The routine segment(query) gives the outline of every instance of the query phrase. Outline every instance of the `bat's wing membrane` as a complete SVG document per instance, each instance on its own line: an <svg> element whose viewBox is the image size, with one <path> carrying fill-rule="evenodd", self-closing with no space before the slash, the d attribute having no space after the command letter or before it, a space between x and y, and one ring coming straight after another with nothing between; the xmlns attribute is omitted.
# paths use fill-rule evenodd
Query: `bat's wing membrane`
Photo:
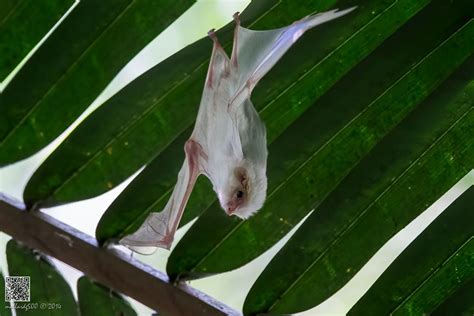
<svg viewBox="0 0 474 316"><path fill-rule="evenodd" d="M260 167L266 169L267 153L266 131L265 127L250 99L248 97L236 110L237 115L235 119L242 150L244 156L255 165Z"/></svg>
<svg viewBox="0 0 474 316"><path fill-rule="evenodd" d="M177 229L184 210L197 178L204 171L202 167L206 159L206 155L198 143L191 140L185 144L186 158L179 172L177 182L165 207L161 212L154 212L150 213L142 225L136 232L121 239L120 243L140 253L146 253L159 247L169 249L173 241L175 232Z"/></svg>
<svg viewBox="0 0 474 316"><path fill-rule="evenodd" d="M210 178L208 162L207 149L211 144L218 147L220 139L226 145L229 138L238 136L238 132L234 132L228 128L233 126L229 116L227 122L224 115L218 115L221 119L216 120L214 115L217 111L226 112L227 107L221 107L215 108L215 103L224 103L216 97L226 97L218 93L218 86L222 77L228 72L229 59L220 45L213 31L208 34L214 41L214 45L204 90L194 130L185 147L186 158L179 172L177 182L167 203L162 212L151 212L138 230L133 233L122 238L120 243L139 253L150 253L158 247L168 249L170 248L183 213L197 178L202 173ZM230 149L241 152L240 139L237 148ZM229 89L219 87L225 91Z"/></svg>
<svg viewBox="0 0 474 316"><path fill-rule="evenodd" d="M238 88L232 103L236 105L241 103L248 97L255 86L258 82L276 63L305 31L313 27L344 15L355 9L352 8L341 11L334 10L306 17L296 22L289 26L278 29L263 31L255 31L237 25L234 37L234 45L231 60L237 68L238 74Z"/></svg>

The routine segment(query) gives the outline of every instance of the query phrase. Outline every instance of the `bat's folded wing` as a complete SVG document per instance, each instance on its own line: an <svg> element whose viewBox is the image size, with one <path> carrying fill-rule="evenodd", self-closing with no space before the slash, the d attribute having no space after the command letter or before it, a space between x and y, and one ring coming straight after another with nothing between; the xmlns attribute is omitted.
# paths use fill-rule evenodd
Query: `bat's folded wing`
<svg viewBox="0 0 474 316"><path fill-rule="evenodd" d="M177 229L188 199L195 183L196 179L199 174L199 168L193 160L191 163L187 154L178 176L177 182L169 199L164 209L160 212L154 212L150 213L139 229L135 232L122 238L119 243L139 253L149 253L154 251L157 247L169 249L173 241L175 232Z"/></svg>
<svg viewBox="0 0 474 316"><path fill-rule="evenodd" d="M158 213L156 212L150 213L139 229L135 233L126 236L120 240L120 244L124 245L133 250L139 253L145 254L153 252L157 247L169 249L172 239L167 238L168 223L171 223L170 214L172 213L172 209L168 206Z"/></svg>

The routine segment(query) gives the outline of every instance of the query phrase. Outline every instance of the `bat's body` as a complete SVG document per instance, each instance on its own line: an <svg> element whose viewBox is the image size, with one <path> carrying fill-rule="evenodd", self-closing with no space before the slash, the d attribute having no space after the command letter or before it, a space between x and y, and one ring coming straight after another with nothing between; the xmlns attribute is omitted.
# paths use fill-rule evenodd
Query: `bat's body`
<svg viewBox="0 0 474 316"><path fill-rule="evenodd" d="M160 247L169 249L183 212L197 177L201 174L206 175L211 181L222 208L230 215L234 215L246 219L262 207L266 196L267 182L266 172L267 148L265 127L250 100L251 92L259 80L264 76L292 45L307 29L346 14L350 9L341 12L332 11L305 18L285 28L266 31L253 31L240 26L238 15L233 15L237 24L234 36L234 45L230 59L219 43L213 31L208 32L214 43L206 81L193 133L185 145L186 157L178 176L178 181L164 210L158 213L151 213L143 224L134 234L125 237L119 242L130 247Z"/></svg>

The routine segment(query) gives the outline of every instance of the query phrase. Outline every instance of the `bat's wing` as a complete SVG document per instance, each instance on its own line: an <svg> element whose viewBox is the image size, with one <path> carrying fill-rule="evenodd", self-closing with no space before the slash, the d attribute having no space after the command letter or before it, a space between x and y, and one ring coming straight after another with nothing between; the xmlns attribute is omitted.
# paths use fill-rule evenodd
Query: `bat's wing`
<svg viewBox="0 0 474 316"><path fill-rule="evenodd" d="M217 39L215 33L211 30L208 35L214 40L213 49L205 86L194 129L190 139L186 142L185 149L186 157L178 176L177 182L165 207L161 212L154 212L148 215L144 222L136 232L121 239L120 243L138 252L145 253L158 247L169 249L173 241L174 236L196 180L200 174L204 174L212 180L215 176L219 174L219 170L211 174L215 168L211 168L208 155L209 148L214 148L213 155L238 155L241 150L240 141L230 118L227 114L227 107L216 107L215 105L220 103L227 104L228 100L229 71L229 59ZM228 146L228 144L235 144L235 146Z"/></svg>
<svg viewBox="0 0 474 316"><path fill-rule="evenodd" d="M238 82L235 96L231 102L234 105L242 104L245 99L249 97L251 92L260 79L267 73L294 43L305 31L313 27L344 15L355 9L351 8L341 11L334 10L306 17L296 22L289 26L283 28L265 31L255 31L241 27L237 15L234 15L237 25L234 36L234 44L231 59L232 64L237 68L238 76Z"/></svg>
<svg viewBox="0 0 474 316"><path fill-rule="evenodd" d="M266 169L267 156L268 154L267 150L266 131L265 127L250 99L248 97L236 110L235 120L238 127L238 132L243 154L247 160L251 161L254 166Z"/></svg>
<svg viewBox="0 0 474 316"><path fill-rule="evenodd" d="M155 247L159 247L169 249L173 241L175 232L178 226L184 210L197 178L201 173L205 173L204 168L207 156L199 144L193 140L188 140L185 146L186 157L178 176L177 182L169 199L164 209L158 213L156 212L150 213L142 225L136 232L121 239L120 243L138 252L146 253L150 246L155 251Z"/></svg>

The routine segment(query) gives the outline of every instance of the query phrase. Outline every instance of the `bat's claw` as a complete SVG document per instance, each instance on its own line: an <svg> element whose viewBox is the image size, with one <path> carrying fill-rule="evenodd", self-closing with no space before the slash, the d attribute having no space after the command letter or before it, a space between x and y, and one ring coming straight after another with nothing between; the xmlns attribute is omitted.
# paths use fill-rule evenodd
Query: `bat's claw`
<svg viewBox="0 0 474 316"><path fill-rule="evenodd" d="M240 23L240 14L241 13L237 12L233 14L233 18L236 24L239 25L240 25L241 21Z"/></svg>
<svg viewBox="0 0 474 316"><path fill-rule="evenodd" d="M218 43L218 39L216 33L215 34L215 29L210 29L212 30L208 31L208 36L216 43Z"/></svg>

